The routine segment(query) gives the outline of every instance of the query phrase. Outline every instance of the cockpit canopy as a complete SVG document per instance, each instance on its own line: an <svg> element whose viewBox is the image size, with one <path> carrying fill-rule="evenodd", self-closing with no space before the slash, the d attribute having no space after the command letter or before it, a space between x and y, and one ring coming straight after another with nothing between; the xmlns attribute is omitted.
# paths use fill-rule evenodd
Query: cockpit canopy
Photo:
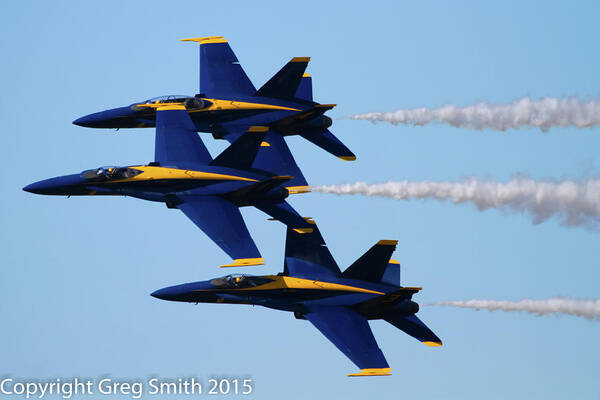
<svg viewBox="0 0 600 400"><path fill-rule="evenodd" d="M210 284L217 288L228 289L236 289L249 288L265 284L274 281L268 278L249 275L237 274L232 274L219 278L211 279Z"/></svg>
<svg viewBox="0 0 600 400"><path fill-rule="evenodd" d="M161 96L149 99L139 103L134 104L132 108L138 109L144 107L137 107L146 104L151 104L174 103L183 103L187 109L201 109L210 106L210 102L204 100L199 96L194 97L183 95L167 95L165 96Z"/></svg>
<svg viewBox="0 0 600 400"><path fill-rule="evenodd" d="M128 167L118 167L104 166L96 169L88 170L82 172L81 176L87 180L92 181L122 180L123 179L131 178L143 172L140 170Z"/></svg>
<svg viewBox="0 0 600 400"><path fill-rule="evenodd" d="M163 96L160 96L149 99L137 104L165 103L181 102L194 97L192 97L185 95L167 95Z"/></svg>

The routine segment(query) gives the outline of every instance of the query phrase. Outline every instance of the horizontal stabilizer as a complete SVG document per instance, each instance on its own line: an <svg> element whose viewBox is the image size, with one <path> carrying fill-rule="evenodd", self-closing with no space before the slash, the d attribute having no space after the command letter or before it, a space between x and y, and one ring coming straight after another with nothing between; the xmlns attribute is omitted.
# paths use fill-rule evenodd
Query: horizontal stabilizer
<svg viewBox="0 0 600 400"><path fill-rule="evenodd" d="M354 279L377 283L381 282L388 267L392 253L396 250L397 240L380 240L377 244L372 247L362 256L343 272L342 275L345 278Z"/></svg>
<svg viewBox="0 0 600 400"><path fill-rule="evenodd" d="M255 207L279 221L290 227L300 233L308 233L312 232L312 225L310 224L303 218L285 201L283 201L276 203L267 203L269 202L254 204Z"/></svg>
<svg viewBox="0 0 600 400"><path fill-rule="evenodd" d="M353 161L357 159L353 152L348 149L335 135L328 130L318 132L314 132L300 133L301 136L307 140L320 147L331 154L345 161Z"/></svg>
<svg viewBox="0 0 600 400"><path fill-rule="evenodd" d="M263 141L268 131L268 127L258 126L251 126L246 133L242 135L237 139L209 164L213 166L219 166L245 170L251 168Z"/></svg>
<svg viewBox="0 0 600 400"><path fill-rule="evenodd" d="M406 316L401 314L392 315L386 315L384 319L389 323L428 346L442 346L442 340L434 333L415 315Z"/></svg>
<svg viewBox="0 0 600 400"><path fill-rule="evenodd" d="M292 100L299 87L305 70L310 60L310 57L295 57L290 61L257 91L253 96L262 97L266 97Z"/></svg>

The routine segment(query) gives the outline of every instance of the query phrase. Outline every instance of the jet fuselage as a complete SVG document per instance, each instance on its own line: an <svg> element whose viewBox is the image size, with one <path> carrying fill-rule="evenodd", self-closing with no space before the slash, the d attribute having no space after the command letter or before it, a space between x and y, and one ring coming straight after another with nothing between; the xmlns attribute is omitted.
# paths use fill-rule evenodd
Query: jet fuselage
<svg viewBox="0 0 600 400"><path fill-rule="evenodd" d="M240 125L247 126L254 125L278 127L282 135L289 135L301 130L305 132L313 130L317 132L328 128L332 123L331 118L323 115L314 115L310 114L296 120L294 116L312 109L319 104L307 101L300 102L258 97L238 97L234 99L214 99L184 96L164 96L156 99L151 99L144 102L134 103L128 106L115 108L87 115L76 120L72 123L80 126L96 128L128 128L155 127L156 113L152 105L174 102L184 102L197 131L211 133L218 137L226 136L228 125Z"/></svg>
<svg viewBox="0 0 600 400"><path fill-rule="evenodd" d="M270 174L256 170L252 172L235 170L230 168L209 166L204 165L194 169L182 169L166 167L142 165L125 167L103 167L76 174L61 176L40 181L27 186L23 190L36 194L73 196L80 195L118 195L129 196L147 200L177 204L180 196L225 195L273 177ZM262 199L277 200L282 200L290 194L285 188L277 187L262 195Z"/></svg>
<svg viewBox="0 0 600 400"><path fill-rule="evenodd" d="M245 275L230 275L220 278L168 287L152 292L152 296L164 300L195 303L222 303L258 305L279 310L293 312L299 318L310 310L320 306L350 307L369 319L379 319L388 312L402 312L407 315L415 314L419 309L418 304L411 300L412 295L421 288L401 288L394 286L348 279L335 279L335 281L325 281L278 275L257 276Z"/></svg>

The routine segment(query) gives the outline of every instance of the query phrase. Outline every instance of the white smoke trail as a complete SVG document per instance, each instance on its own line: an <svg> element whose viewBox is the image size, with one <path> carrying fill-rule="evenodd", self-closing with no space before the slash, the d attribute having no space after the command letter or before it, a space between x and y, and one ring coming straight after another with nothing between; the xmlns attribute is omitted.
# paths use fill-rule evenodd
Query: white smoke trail
<svg viewBox="0 0 600 400"><path fill-rule="evenodd" d="M523 311L541 316L552 314L565 314L583 317L589 320L600 321L600 299L591 300L568 298L570 297L552 297L544 300L525 299L518 301L475 300L461 301L443 301L426 304L429 305L446 306L464 308L470 308L478 310L485 309L492 311L500 310L508 312Z"/></svg>
<svg viewBox="0 0 600 400"><path fill-rule="evenodd" d="M558 182L540 181L518 176L505 183L490 181L482 181L475 178L468 178L458 182L454 181L438 182L429 181L411 182L407 180L373 184L362 182L347 184L312 187L312 191L340 195L355 195L387 197L399 200L422 199L450 200L454 203L473 203L480 211L491 208L509 212L527 212L531 214L534 224L540 223L554 216L558 216L563 224L570 226L585 226L589 228L597 228L600 224L600 179L593 179L580 183L568 180Z"/></svg>
<svg viewBox="0 0 600 400"><path fill-rule="evenodd" d="M432 123L446 123L456 127L477 130L490 129L504 131L508 129L518 129L522 127L537 127L546 133L550 127L574 127L581 129L600 125L600 99L585 101L572 97L560 99L548 97L535 101L527 96L504 105L494 105L487 102L482 102L464 107L448 105L432 109L426 108L402 109L391 112L376 112L354 115L347 117L354 120L368 120L374 123L383 122L420 126Z"/></svg>

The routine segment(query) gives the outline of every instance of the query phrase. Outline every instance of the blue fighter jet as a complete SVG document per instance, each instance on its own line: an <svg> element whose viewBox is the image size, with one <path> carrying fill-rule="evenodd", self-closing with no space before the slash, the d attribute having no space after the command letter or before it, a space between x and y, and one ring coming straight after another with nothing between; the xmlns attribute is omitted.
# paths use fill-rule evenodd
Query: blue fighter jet
<svg viewBox="0 0 600 400"><path fill-rule="evenodd" d="M179 209L189 218L234 260L233 264L221 265L227 267L261 265L263 260L243 221L239 207L253 206L300 232L310 232L312 228L285 200L291 193L301 193L307 191L307 184L304 178L287 175L293 168L285 162L285 155L277 141L265 142L269 127L252 126L216 158L212 158L195 129L184 104L180 103L161 103L151 106L156 109L155 161L148 164L119 167L102 167L75 174L48 179L31 184L22 189L32 193L50 195L120 195L166 203L167 207Z"/></svg>
<svg viewBox="0 0 600 400"><path fill-rule="evenodd" d="M182 39L200 44L200 93L194 96L177 95L163 96L125 106L91 114L75 120L74 124L85 127L104 128L120 128L153 127L156 122L156 113L150 105L173 102L184 103L197 131L212 133L216 139L224 138L230 142L234 141L251 126L268 126L273 135L277 134L281 136L299 135L332 154L346 161L356 160L355 155L338 139L328 130L333 120L323 114L336 105L330 104L320 104L313 101L312 94L312 79L305 71L310 57L295 57L259 89L255 89L226 40L222 36Z"/></svg>
<svg viewBox="0 0 600 400"><path fill-rule="evenodd" d="M400 264L390 258L396 247L397 240L381 240L342 273L328 249L314 221L307 219L313 228L311 233L301 234L288 227L286 241L284 271L278 275L254 276L236 274L210 280L168 287L154 292L152 296L165 300L195 303L221 303L258 305L279 310L293 312L296 318L309 321L355 364L362 371L348 376L391 375L391 370L370 329L369 320L382 319L429 346L442 346L442 341L415 315L420 308L411 298L422 288L412 287L401 287L400 282Z"/></svg>

